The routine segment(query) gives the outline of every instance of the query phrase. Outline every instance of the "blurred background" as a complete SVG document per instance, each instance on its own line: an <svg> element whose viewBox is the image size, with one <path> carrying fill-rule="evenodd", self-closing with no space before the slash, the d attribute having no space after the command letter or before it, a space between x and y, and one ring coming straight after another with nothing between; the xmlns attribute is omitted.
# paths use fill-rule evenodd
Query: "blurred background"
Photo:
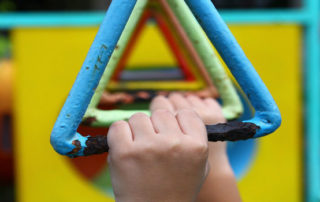
<svg viewBox="0 0 320 202"><path fill-rule="evenodd" d="M84 59L111 0L67 0L63 1L47 0L0 0L0 202L8 202L87 201L112 201L112 191L106 163L106 155L76 159L68 159L55 153L48 142L53 125ZM283 124L277 132L260 140L228 144L228 153L239 182L240 191L245 201L287 202L300 201L320 201L320 169L319 132L320 128L319 63L319 31L320 9L318 0L212 0L265 83L279 106L283 119ZM154 55L168 55L168 64L160 64L180 69L177 65L171 64L174 59L168 48L162 45L164 38L155 25L149 22L139 38L135 39L137 46L128 60L128 71L138 67L144 54L143 50L150 50L154 46L159 45ZM82 126L78 129L86 134L106 133L106 128L92 129ZM249 105L243 97L243 104L247 110L243 118L248 118L253 115ZM122 108L145 108L147 104L136 103ZM159 64L149 64L150 68L159 68Z"/></svg>
<svg viewBox="0 0 320 202"><path fill-rule="evenodd" d="M49 1L32 0L28 2L20 0L2 0L0 7L2 11L59 11L75 11L98 10L104 10L110 0L99 0L87 1L83 0L55 1ZM301 0L246 0L242 1L232 0L214 0L212 1L216 6L218 8L238 9L241 8L253 8L251 9L260 8L284 8L297 7L301 5Z"/></svg>

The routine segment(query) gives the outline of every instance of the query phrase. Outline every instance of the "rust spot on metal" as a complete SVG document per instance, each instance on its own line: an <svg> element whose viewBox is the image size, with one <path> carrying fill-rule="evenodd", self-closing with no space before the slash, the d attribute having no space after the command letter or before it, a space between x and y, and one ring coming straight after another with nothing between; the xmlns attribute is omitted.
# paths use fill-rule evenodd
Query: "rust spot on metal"
<svg viewBox="0 0 320 202"><path fill-rule="evenodd" d="M253 138L256 133L256 132L261 128L253 123L248 123L235 121L227 123L208 126L206 126L208 135L208 140L213 142L220 141L231 141L246 140L252 138Z"/></svg>
<svg viewBox="0 0 320 202"><path fill-rule="evenodd" d="M72 143L75 147L72 151L67 154L71 155L78 153L81 149L82 149L81 144L79 140L74 140Z"/></svg>
<svg viewBox="0 0 320 202"><path fill-rule="evenodd" d="M103 48L107 50L108 48L106 45L102 44L101 48Z"/></svg>
<svg viewBox="0 0 320 202"><path fill-rule="evenodd" d="M101 65L102 63L102 61L100 56L99 55L97 60Z"/></svg>
<svg viewBox="0 0 320 202"><path fill-rule="evenodd" d="M87 117L89 118L85 118L82 122L82 125L89 126L90 126L95 122L97 121L96 117Z"/></svg>
<svg viewBox="0 0 320 202"><path fill-rule="evenodd" d="M119 45L116 45L115 49L119 49Z"/></svg>
<svg viewBox="0 0 320 202"><path fill-rule="evenodd" d="M88 137L88 139L86 142L86 147L84 150L84 156L88 156L96 154L101 154L109 151L108 141L107 140L107 136L98 136L94 137Z"/></svg>

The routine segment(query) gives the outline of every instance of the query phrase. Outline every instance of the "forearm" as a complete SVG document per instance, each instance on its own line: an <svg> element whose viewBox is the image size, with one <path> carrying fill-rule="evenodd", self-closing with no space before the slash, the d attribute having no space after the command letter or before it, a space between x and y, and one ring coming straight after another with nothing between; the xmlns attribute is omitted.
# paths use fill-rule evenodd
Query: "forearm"
<svg viewBox="0 0 320 202"><path fill-rule="evenodd" d="M226 154L225 156L221 155L215 162L210 161L211 169L207 178L198 196L197 202L241 202L241 198L239 193L235 176L229 163Z"/></svg>

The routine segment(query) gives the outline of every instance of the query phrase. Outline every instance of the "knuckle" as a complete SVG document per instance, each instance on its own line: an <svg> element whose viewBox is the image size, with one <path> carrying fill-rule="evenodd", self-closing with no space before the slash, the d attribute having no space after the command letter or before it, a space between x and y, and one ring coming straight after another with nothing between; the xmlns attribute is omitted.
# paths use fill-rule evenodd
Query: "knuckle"
<svg viewBox="0 0 320 202"><path fill-rule="evenodd" d="M180 150L181 150L182 145L182 141L178 138L174 138L172 139L167 143L168 151L175 152L179 151Z"/></svg>
<svg viewBox="0 0 320 202"><path fill-rule="evenodd" d="M160 146L158 152L157 150L157 154L160 158L161 156L163 157L171 159L175 159L181 157L181 153L183 153L183 146L182 141L177 138L174 139L166 140L161 143L163 143L161 147Z"/></svg>
<svg viewBox="0 0 320 202"><path fill-rule="evenodd" d="M122 131L124 128L128 126L128 123L125 121L116 121L118 122L114 122L110 127L109 134L108 132L108 137L111 138L115 135L120 131Z"/></svg>
<svg viewBox="0 0 320 202"><path fill-rule="evenodd" d="M190 94L186 96L188 97L186 98L191 99L197 99L198 97L192 94Z"/></svg>
<svg viewBox="0 0 320 202"><path fill-rule="evenodd" d="M195 104L195 105L199 106L199 101L201 104L202 100L197 96L193 95L188 95L187 98L189 100Z"/></svg>
<svg viewBox="0 0 320 202"><path fill-rule="evenodd" d="M198 155L202 155L200 156L205 155L205 156L207 155L209 150L208 145L207 143L203 142L194 142L191 147L192 152Z"/></svg>
<svg viewBox="0 0 320 202"><path fill-rule="evenodd" d="M153 114L154 116L159 117L165 117L172 116L172 114L169 110L165 109L160 109L156 110Z"/></svg>
<svg viewBox="0 0 320 202"><path fill-rule="evenodd" d="M136 150L135 155L137 155L138 156L147 154L150 155L154 154L157 150L155 145L149 142L148 143L144 142L143 144L138 145Z"/></svg>
<svg viewBox="0 0 320 202"><path fill-rule="evenodd" d="M205 101L208 102L215 103L213 104L219 105L217 100L216 100L212 98L205 98Z"/></svg>
<svg viewBox="0 0 320 202"><path fill-rule="evenodd" d="M166 100L165 96L161 95L156 96L153 100L153 102L161 101Z"/></svg>
<svg viewBox="0 0 320 202"><path fill-rule="evenodd" d="M127 161L127 160L132 158L134 156L134 152L128 149L124 150L123 148L123 150L119 150L119 151L110 156L110 160L113 162L122 162Z"/></svg>
<svg viewBox="0 0 320 202"><path fill-rule="evenodd" d="M210 106L211 110L216 110L214 111L218 110L222 110L220 109L221 107L218 101L214 99L210 98L207 98L206 97L205 102L209 104L209 108Z"/></svg>
<svg viewBox="0 0 320 202"><path fill-rule="evenodd" d="M127 122L125 121L120 120L122 121L117 121L112 124L110 128L121 128L127 125Z"/></svg>
<svg viewBox="0 0 320 202"><path fill-rule="evenodd" d="M130 155L127 156L126 159L130 158L132 160L138 161L142 161L150 159L154 159L162 154L162 151L158 149L161 147L151 143L144 143L142 144L137 144L135 147L134 151L131 152Z"/></svg>
<svg viewBox="0 0 320 202"><path fill-rule="evenodd" d="M140 112L138 113L137 113L131 116L129 120L130 121L139 120L144 119L148 117L146 114Z"/></svg>
<svg viewBox="0 0 320 202"><path fill-rule="evenodd" d="M179 97L177 98L183 97L181 93L173 92L175 93L171 93L169 96L169 98L176 98Z"/></svg>
<svg viewBox="0 0 320 202"><path fill-rule="evenodd" d="M108 158L108 162L111 163L117 164L122 162L127 159L128 159L129 156L127 152L119 151L113 151L115 152L110 153L112 152L109 153Z"/></svg>
<svg viewBox="0 0 320 202"><path fill-rule="evenodd" d="M198 117L198 114L192 109L183 109L179 110L177 114L180 116L193 116L196 117L194 116Z"/></svg>

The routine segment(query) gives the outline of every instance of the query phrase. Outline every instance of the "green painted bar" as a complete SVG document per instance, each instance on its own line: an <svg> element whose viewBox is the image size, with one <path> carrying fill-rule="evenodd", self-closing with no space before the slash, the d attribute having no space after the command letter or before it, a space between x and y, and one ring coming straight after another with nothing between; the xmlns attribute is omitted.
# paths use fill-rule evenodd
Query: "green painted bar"
<svg viewBox="0 0 320 202"><path fill-rule="evenodd" d="M135 29L135 28L139 21L148 2L148 0L139 0L135 6L135 7L123 32L120 38L116 49L113 53L104 73L101 79L93 97L89 106L89 108L96 108L104 91L120 60Z"/></svg>
<svg viewBox="0 0 320 202"><path fill-rule="evenodd" d="M102 127L106 127L110 126L113 122L121 120L126 120L134 114L142 111L132 110L101 110L97 109L97 106L105 89L121 58L122 54L123 54L128 43L135 29L135 28L139 21L148 2L148 0L138 0L131 15L127 24L118 42L117 48L113 53L106 68L88 108L85 115L83 119L84 121L94 118L94 119L90 124L91 126ZM149 114L148 110L143 113Z"/></svg>
<svg viewBox="0 0 320 202"><path fill-rule="evenodd" d="M206 37L204 32L197 31L202 29L200 25L187 5L184 1L174 1L172 0L167 2L179 20L186 33L190 39L204 64L213 82L216 86L220 94L222 102L224 115L226 119L231 120L238 118L243 112L242 104L234 87L231 80L228 76L223 66Z"/></svg>

